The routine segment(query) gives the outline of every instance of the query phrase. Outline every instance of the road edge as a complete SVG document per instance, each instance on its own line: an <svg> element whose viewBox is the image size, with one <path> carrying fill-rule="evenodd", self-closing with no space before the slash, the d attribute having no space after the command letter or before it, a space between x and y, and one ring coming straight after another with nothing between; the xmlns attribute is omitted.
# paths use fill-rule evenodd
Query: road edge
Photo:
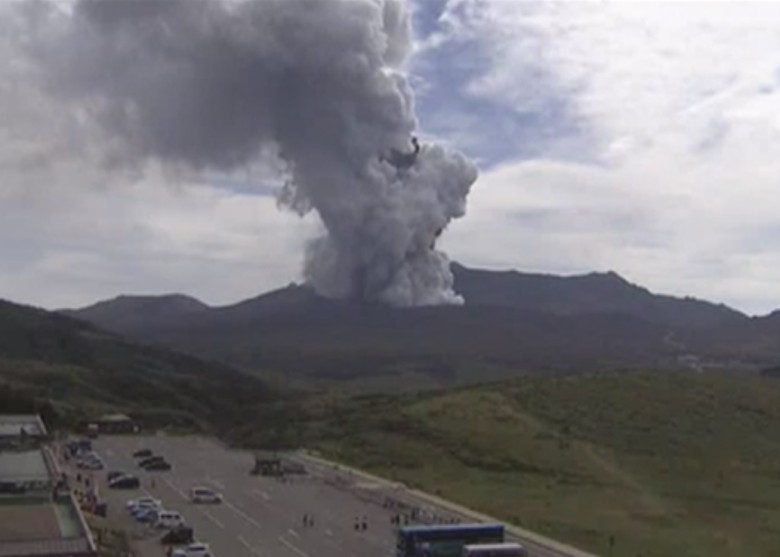
<svg viewBox="0 0 780 557"><path fill-rule="evenodd" d="M423 491L403 486L409 493L418 498L482 522L501 522L505 524L507 531L516 536L525 538L538 545L560 552L565 553L573 557L598 557L597 555L579 549L539 534L479 512L461 505ZM402 486L403 484L389 480L341 462L337 462L323 457L309 450L302 449L296 452L297 456L305 460L309 460L331 468L349 472L362 478L394 487Z"/></svg>

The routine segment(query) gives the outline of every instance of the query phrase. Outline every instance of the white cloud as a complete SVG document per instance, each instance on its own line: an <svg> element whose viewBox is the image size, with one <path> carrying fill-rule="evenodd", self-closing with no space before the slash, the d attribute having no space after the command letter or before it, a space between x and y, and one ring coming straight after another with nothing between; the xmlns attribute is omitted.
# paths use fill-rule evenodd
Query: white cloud
<svg viewBox="0 0 780 557"><path fill-rule="evenodd" d="M480 8L479 16L461 22L462 39L477 40L490 57L490 66L463 87L465 92L520 112L533 112L550 99L565 104L567 116L578 123L581 157L555 160L553 154L502 166L484 173L470 201L468 217L455 225L445 241L455 258L502 267L571 272L612 269L655 290L706 297L759 313L780 306L780 34L780 5L765 3L544 3L464 0Z"/></svg>
<svg viewBox="0 0 780 557"><path fill-rule="evenodd" d="M152 166L144 169L106 168L100 155L104 146L91 143L92 134L85 134L78 113L64 108L42 93L36 72L16 50L23 40L8 13L9 4L0 3L0 124L0 259L0 297L51 308L79 306L122 293L154 293L183 292L197 296L210 303L230 303L299 279L304 243L316 235L318 224L314 218L303 219L279 209L267 190L279 185L277 168L265 161L232 177L163 172Z"/></svg>
<svg viewBox="0 0 780 557"><path fill-rule="evenodd" d="M19 198L0 207L0 251L8 263L0 274L0 296L50 307L77 306L122 293L154 293L183 292L197 296L209 303L231 303L299 278L304 243L315 234L318 224L312 219L301 220L295 215L279 211L273 198L232 192L201 184L189 184L172 187L152 178L141 182L74 195L66 191L50 190L44 203L28 203L29 198Z"/></svg>
<svg viewBox="0 0 780 557"><path fill-rule="evenodd" d="M773 3L527 2L500 0L458 0L451 3L435 36L419 37L418 54L427 63L411 64L421 83L431 83L441 76L473 75L459 84L462 97L524 116L535 116L552 102L564 108L556 117L571 119L553 130L577 129L576 137L561 135L548 145L550 129L518 130L525 141L547 134L537 150L525 149L522 157L485 170L470 198L467 217L456 222L441 240L452 258L473 265L566 273L613 269L653 290L725 301L748 311L764 312L780 306L780 6ZM113 175L89 164L92 146L83 145L83 158L70 157L79 115L60 112L30 86L35 77L13 54L10 33L0 13L0 104L11 109L0 111L0 257L0 296L49 306L78 305L123 292L186 291L213 303L230 302L285 283L298 277L304 242L315 235L317 223L278 211L271 197L254 195L249 188L211 187L201 176L170 179L152 171L146 178ZM501 112L491 113L490 127L476 127L482 117L463 102L441 111L420 121L443 120L434 127L457 145L468 145L475 130L491 129ZM452 57L434 55L452 43L471 44L488 65L478 69ZM525 120L520 119L497 137L502 144ZM424 99L431 106L454 102L454 98ZM449 74L436 64L465 65Z"/></svg>

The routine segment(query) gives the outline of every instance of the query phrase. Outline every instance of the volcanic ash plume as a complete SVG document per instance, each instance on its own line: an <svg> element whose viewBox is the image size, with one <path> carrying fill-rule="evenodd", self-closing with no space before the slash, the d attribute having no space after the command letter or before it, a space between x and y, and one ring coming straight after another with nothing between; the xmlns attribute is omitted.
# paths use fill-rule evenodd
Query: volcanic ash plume
<svg viewBox="0 0 780 557"><path fill-rule="evenodd" d="M321 294L408 306L458 302L447 257L435 249L435 240L451 220L464 214L466 197L476 177L475 167L459 154L437 145L416 143L412 92L401 68L411 49L409 16L400 0L83 0L68 9L27 9L27 48L41 70L48 91L69 103L81 127L99 135L112 163L138 165L155 160L174 167L231 172L251 165L271 150L285 163L287 180L279 202L302 214L314 209L324 223L326 234L308 246L304 275Z"/></svg>

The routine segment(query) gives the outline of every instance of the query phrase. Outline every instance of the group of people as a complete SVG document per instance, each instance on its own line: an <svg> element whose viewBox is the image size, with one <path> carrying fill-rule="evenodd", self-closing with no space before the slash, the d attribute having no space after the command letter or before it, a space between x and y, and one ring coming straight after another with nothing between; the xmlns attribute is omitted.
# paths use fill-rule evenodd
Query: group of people
<svg viewBox="0 0 780 557"><path fill-rule="evenodd" d="M366 531L368 528L368 520L366 516L363 516L362 519L359 517L355 517L354 526L355 531Z"/></svg>
<svg viewBox="0 0 780 557"><path fill-rule="evenodd" d="M314 527L314 519L313 515L306 513L305 512L302 519L302 523L304 528L310 528Z"/></svg>

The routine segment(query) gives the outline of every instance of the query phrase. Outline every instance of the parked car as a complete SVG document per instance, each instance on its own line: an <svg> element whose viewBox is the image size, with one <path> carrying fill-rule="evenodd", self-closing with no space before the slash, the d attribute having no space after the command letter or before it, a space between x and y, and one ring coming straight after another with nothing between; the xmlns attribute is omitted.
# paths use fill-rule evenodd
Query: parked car
<svg viewBox="0 0 780 557"><path fill-rule="evenodd" d="M129 475L125 475L120 477L116 478L109 483L109 488L116 489L136 489L140 488L140 482L138 478L134 476Z"/></svg>
<svg viewBox="0 0 780 557"><path fill-rule="evenodd" d="M69 452L71 456L76 456L80 454L92 451L92 442L88 439L77 439L68 442L66 446L67 451Z"/></svg>
<svg viewBox="0 0 780 557"><path fill-rule="evenodd" d="M182 525L174 528L167 532L161 539L161 543L165 545L184 545L193 543L194 539L194 532L191 527Z"/></svg>
<svg viewBox="0 0 780 557"><path fill-rule="evenodd" d="M201 486L195 486L190 489L190 500L194 503L220 503L222 500L222 495L209 488Z"/></svg>
<svg viewBox="0 0 780 557"><path fill-rule="evenodd" d="M153 456L141 459L138 463L138 466L142 467L146 468L145 467L154 462L165 461L164 457L157 455L159 456Z"/></svg>
<svg viewBox="0 0 780 557"><path fill-rule="evenodd" d="M181 526L185 524L184 518L177 511L167 510L158 510L157 519L154 523L156 528L166 529L170 529Z"/></svg>
<svg viewBox="0 0 780 557"><path fill-rule="evenodd" d="M78 462L77 468L81 469L90 470L101 470L104 468L104 464L100 458L96 456L89 456Z"/></svg>
<svg viewBox="0 0 780 557"><path fill-rule="evenodd" d="M109 471L107 474L107 481L110 483L115 479L126 475L126 473L122 471L114 470L113 471Z"/></svg>
<svg viewBox="0 0 780 557"><path fill-rule="evenodd" d="M137 522L142 523L154 524L157 522L159 515L159 510L156 508L140 508L131 512L132 516Z"/></svg>
<svg viewBox="0 0 780 557"><path fill-rule="evenodd" d="M148 471L162 471L171 470L172 467L171 464L164 460L160 460L147 464L144 468Z"/></svg>
<svg viewBox="0 0 780 557"><path fill-rule="evenodd" d="M126 508L129 510L140 507L155 508L159 508L161 504L160 500L149 496L145 496L135 499L131 499L126 502Z"/></svg>
<svg viewBox="0 0 780 557"><path fill-rule="evenodd" d="M184 548L175 549L172 553L172 557L213 557L208 544L200 542L195 542L188 545Z"/></svg>
<svg viewBox="0 0 780 557"><path fill-rule="evenodd" d="M147 458L153 456L152 450L148 449L140 449L135 451L132 455L135 458Z"/></svg>

